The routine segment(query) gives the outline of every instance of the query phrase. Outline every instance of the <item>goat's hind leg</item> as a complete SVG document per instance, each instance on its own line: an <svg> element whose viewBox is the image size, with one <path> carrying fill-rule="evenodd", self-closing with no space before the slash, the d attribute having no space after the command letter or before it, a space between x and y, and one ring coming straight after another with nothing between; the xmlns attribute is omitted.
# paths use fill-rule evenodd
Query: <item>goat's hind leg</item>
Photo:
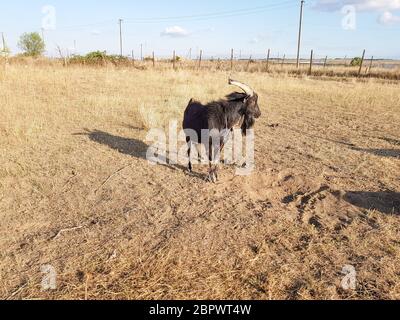
<svg viewBox="0 0 400 320"><path fill-rule="evenodd" d="M191 159L191 155L192 143L189 138L188 140L187 138L188 154L188 162L189 160L188 167L188 171L189 173L193 173L193 169Z"/></svg>

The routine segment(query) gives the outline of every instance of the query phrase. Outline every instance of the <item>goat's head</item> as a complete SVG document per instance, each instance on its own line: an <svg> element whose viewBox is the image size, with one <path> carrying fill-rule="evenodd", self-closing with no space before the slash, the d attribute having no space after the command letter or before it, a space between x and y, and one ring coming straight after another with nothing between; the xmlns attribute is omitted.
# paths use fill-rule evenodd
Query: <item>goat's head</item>
<svg viewBox="0 0 400 320"><path fill-rule="evenodd" d="M229 79L229 85L233 85L238 87L244 91L244 93L234 93L228 96L228 100L243 100L243 109L244 121L242 126L242 130L245 135L247 129L251 129L255 123L255 119L261 118L261 112L258 103L258 97L257 93L255 93L253 89L247 85L235 80Z"/></svg>
<svg viewBox="0 0 400 320"><path fill-rule="evenodd" d="M229 82L230 85L233 85L238 87L244 91L244 94L239 93L235 93L229 96L230 97L236 100L238 99L242 99L244 104L244 110L246 114L250 114L251 115L256 119L257 119L261 116L261 112L258 103L258 96L251 87L238 81L237 81L230 79Z"/></svg>

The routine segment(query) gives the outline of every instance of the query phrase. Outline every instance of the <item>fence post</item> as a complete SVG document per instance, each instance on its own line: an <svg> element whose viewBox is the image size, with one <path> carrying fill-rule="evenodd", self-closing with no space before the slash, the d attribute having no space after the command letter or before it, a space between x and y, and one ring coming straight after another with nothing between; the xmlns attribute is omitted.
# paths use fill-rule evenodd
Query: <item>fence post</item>
<svg viewBox="0 0 400 320"><path fill-rule="evenodd" d="M248 71L252 60L252 56L250 56L247 64L246 71L247 72Z"/></svg>
<svg viewBox="0 0 400 320"><path fill-rule="evenodd" d="M314 53L312 49L311 52L310 60L309 73L310 77L312 74L313 57L313 53Z"/></svg>
<svg viewBox="0 0 400 320"><path fill-rule="evenodd" d="M282 61L281 68L283 68L285 62L286 56L284 53Z"/></svg>
<svg viewBox="0 0 400 320"><path fill-rule="evenodd" d="M326 56L324 63L324 68L326 68L327 64L327 62L328 56Z"/></svg>
<svg viewBox="0 0 400 320"><path fill-rule="evenodd" d="M152 55L153 69L155 66L155 54L153 50Z"/></svg>
<svg viewBox="0 0 400 320"><path fill-rule="evenodd" d="M200 50L199 61L198 67L200 70L201 66L202 58L203 51L201 50Z"/></svg>
<svg viewBox="0 0 400 320"><path fill-rule="evenodd" d="M267 58L266 67L266 71L270 70L269 69L269 65L270 55L270 49L268 49Z"/></svg>
<svg viewBox="0 0 400 320"><path fill-rule="evenodd" d="M173 68L175 71L176 64L175 66L176 60L176 52L174 49L173 54Z"/></svg>
<svg viewBox="0 0 400 320"><path fill-rule="evenodd" d="M370 73L372 68L374 57L373 55L370 62L369 70L368 68L368 73Z"/></svg>
<svg viewBox="0 0 400 320"><path fill-rule="evenodd" d="M233 70L233 66L234 54L234 49L231 49L231 72Z"/></svg>
<svg viewBox="0 0 400 320"><path fill-rule="evenodd" d="M361 73L364 61L366 50L364 49L361 62L358 74L358 76L361 76Z"/></svg>

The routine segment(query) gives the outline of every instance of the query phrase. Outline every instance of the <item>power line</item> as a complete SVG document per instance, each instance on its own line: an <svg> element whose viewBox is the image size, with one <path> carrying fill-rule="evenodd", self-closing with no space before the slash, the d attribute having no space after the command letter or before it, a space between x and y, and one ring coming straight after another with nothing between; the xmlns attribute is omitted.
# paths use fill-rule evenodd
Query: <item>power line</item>
<svg viewBox="0 0 400 320"><path fill-rule="evenodd" d="M82 25L69 26L57 27L56 30L66 30L77 29L81 29L98 26L102 26L106 24L116 23L114 19L110 20L112 19L109 20L105 20L105 21L98 22Z"/></svg>
<svg viewBox="0 0 400 320"><path fill-rule="evenodd" d="M286 1L265 6L256 7L252 8L228 11L213 13L194 15L182 16L169 17L149 18L125 19L126 23L155 23L181 20L182 21L193 21L206 20L220 18L240 16L261 13L266 11L270 11L274 9L281 9L296 5L293 1Z"/></svg>
<svg viewBox="0 0 400 320"><path fill-rule="evenodd" d="M144 18L130 19L124 19L124 23L134 24L138 24L157 23L182 20L180 21L197 21L231 17L242 16L260 13L277 9L284 9L296 5L295 0L285 1L268 5L244 9L240 9L234 10L203 14L195 15L164 17ZM81 25L56 27L58 28L54 31L65 30L77 30L84 29L92 27L108 25L115 23L115 20L110 20Z"/></svg>

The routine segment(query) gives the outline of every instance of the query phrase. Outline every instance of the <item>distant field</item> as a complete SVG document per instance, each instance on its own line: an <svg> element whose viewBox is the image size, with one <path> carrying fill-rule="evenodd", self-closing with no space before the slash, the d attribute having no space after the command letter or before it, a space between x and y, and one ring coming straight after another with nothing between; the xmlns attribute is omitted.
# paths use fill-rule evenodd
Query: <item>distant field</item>
<svg viewBox="0 0 400 320"><path fill-rule="evenodd" d="M13 57L8 60L9 64L35 66L59 66L63 64L68 65L82 65L113 66L123 68L133 68L139 70L170 70L174 68L176 70L205 71L213 71L263 73L267 73L271 75L287 75L295 77L309 76L329 78L338 78L342 79L359 77L360 78L373 78L389 80L400 80L400 61L392 60L365 59L360 71L360 66L351 66L351 59L328 59L314 58L312 68L310 75L310 61L305 59L300 59L300 69L296 68L296 59L271 58L267 63L267 59L245 59L235 60L212 58L214 59L190 60L181 58L173 64L173 59L155 57L153 64L152 57L145 57L143 61L125 57L119 61L114 59L110 61L100 59L87 61L84 59L67 58L63 59L47 59L45 58L33 60L22 57Z"/></svg>
<svg viewBox="0 0 400 320"><path fill-rule="evenodd" d="M211 67L200 70L183 68L173 71L170 65L153 70L150 61L143 70L120 66L90 67L76 66L62 67L59 62L38 64L27 61L21 64L11 61L9 65L0 64L0 216L0 297L12 299L107 299L400 299L400 87L398 82L381 79L290 76L289 72L256 72L264 67L262 63L252 64L246 73L246 62L233 72L217 69L216 61ZM214 185L202 181L207 168L196 167L199 176L187 176L180 166L150 166L144 158L148 145L144 140L149 127L164 127L170 119L182 119L183 111L191 97L205 102L220 98L234 90L226 83L229 76L248 83L258 92L263 116L256 125L256 171L249 177L234 176L234 167L226 166L221 169L221 181ZM57 273L57 290L41 291L43 265L51 265ZM357 274L356 290L344 290L341 284L345 265L353 266Z"/></svg>

